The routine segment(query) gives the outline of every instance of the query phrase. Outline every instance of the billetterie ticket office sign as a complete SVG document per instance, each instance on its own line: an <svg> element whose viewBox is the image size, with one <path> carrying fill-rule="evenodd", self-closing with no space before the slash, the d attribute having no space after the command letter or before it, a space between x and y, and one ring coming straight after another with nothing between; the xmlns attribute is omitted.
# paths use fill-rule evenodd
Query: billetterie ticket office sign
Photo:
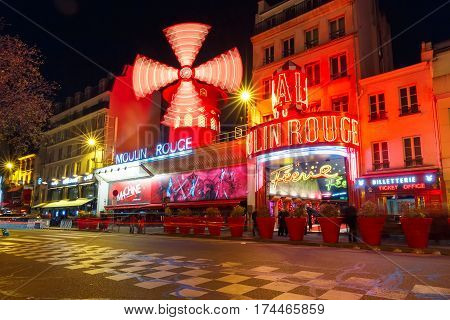
<svg viewBox="0 0 450 320"><path fill-rule="evenodd" d="M335 145L343 145L349 147L359 147L359 123L353 116L337 112L327 112L325 113L306 113L299 115L273 120L252 128L248 132L246 139L247 156L250 157L288 147L299 147L307 145L318 145L322 144Z"/></svg>
<svg viewBox="0 0 450 320"><path fill-rule="evenodd" d="M178 141L159 144L155 148L148 147L140 148L132 151L120 153L116 155L115 160L115 164L122 164L131 162L136 161L142 161L154 159L163 159L163 158L182 154L187 151L192 151L192 136L187 138L179 139Z"/></svg>

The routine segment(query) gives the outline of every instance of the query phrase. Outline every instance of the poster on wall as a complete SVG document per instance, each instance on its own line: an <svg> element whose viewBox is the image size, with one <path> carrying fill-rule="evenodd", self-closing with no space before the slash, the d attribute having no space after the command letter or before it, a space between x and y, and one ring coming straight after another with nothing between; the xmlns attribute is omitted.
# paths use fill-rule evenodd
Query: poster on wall
<svg viewBox="0 0 450 320"><path fill-rule="evenodd" d="M295 198L310 199L339 200L348 200L347 182L345 164L345 160L342 156L331 159L306 162L304 159L298 159L294 158L287 161L279 162L274 162L267 164L266 168L270 185L270 195L287 196Z"/></svg>
<svg viewBox="0 0 450 320"><path fill-rule="evenodd" d="M246 198L247 182L246 165L237 166L190 172L170 174L153 178L152 197L152 203L161 203L164 198L169 198L169 202L199 201L212 200L221 200Z"/></svg>
<svg viewBox="0 0 450 320"><path fill-rule="evenodd" d="M141 179L125 181L115 182L110 184L109 191L109 200L108 202L111 206L113 197L112 195L114 190L117 190L116 205L142 204L146 204L150 203L151 199L151 179L147 178L145 179Z"/></svg>

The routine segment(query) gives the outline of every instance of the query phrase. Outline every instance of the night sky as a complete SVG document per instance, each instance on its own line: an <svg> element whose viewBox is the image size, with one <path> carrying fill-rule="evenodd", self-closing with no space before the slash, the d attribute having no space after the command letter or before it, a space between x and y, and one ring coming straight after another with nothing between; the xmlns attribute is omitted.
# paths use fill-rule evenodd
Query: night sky
<svg viewBox="0 0 450 320"><path fill-rule="evenodd" d="M249 39L252 33L257 4L257 0L164 1L144 0L110 1L96 0L0 0L0 13L9 25L4 32L19 35L23 40L40 48L45 58L45 65L43 71L47 79L57 82L61 88L58 94L60 98L72 94L88 85L95 85L99 79L105 75L107 70L115 74L120 74L124 64L131 64L135 57L139 53L173 66L179 66L162 32L163 28L179 22L197 21L209 24L213 27L207 38L194 66L199 64L235 46L239 48L245 63L250 67L251 59L251 45ZM418 62L420 58L420 42L424 40L437 42L449 39L450 3L443 8L401 36L393 42L395 66L400 67ZM434 9L449 0L416 1L410 0L380 0L382 7L387 13L394 36ZM45 32L41 30L6 6L5 2L13 7L93 60L105 70L82 57ZM281 1L271 0L271 4Z"/></svg>

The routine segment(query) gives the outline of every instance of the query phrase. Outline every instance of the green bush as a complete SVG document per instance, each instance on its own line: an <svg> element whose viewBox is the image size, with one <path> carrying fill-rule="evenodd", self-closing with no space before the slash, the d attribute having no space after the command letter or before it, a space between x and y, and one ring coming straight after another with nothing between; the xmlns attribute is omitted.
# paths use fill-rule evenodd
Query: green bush
<svg viewBox="0 0 450 320"><path fill-rule="evenodd" d="M322 204L320 207L319 212L320 216L325 217L338 217L339 215L339 211L337 207L337 206L330 204Z"/></svg>
<svg viewBox="0 0 450 320"><path fill-rule="evenodd" d="M210 207L205 210L205 213L208 218L209 217L218 217L222 214L220 214L220 210L218 208L214 207Z"/></svg>
<svg viewBox="0 0 450 320"><path fill-rule="evenodd" d="M230 216L234 218L238 217L242 217L245 211L245 208L239 205L236 205L232 210L230 214Z"/></svg>

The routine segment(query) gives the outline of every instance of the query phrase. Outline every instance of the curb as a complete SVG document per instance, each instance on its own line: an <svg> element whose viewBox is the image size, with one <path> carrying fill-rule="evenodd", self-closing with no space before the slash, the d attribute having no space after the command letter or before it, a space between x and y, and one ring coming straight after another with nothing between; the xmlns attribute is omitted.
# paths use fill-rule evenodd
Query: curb
<svg viewBox="0 0 450 320"><path fill-rule="evenodd" d="M224 236L216 237L208 235L196 235L192 234L186 235L181 234L153 233L148 233L144 234L139 234L149 236L153 235L170 237L181 238L203 239L206 240L210 239L217 240L248 241L262 243L268 243L292 245L320 247L325 247L346 249L374 251L382 251L394 253L411 253L420 255L441 256L450 256L450 248L437 248L415 249L405 246L383 245L375 247L360 243L355 244L343 243L339 243L333 244L329 243L305 241L276 240L272 239L248 238L249 237L238 238L234 238L230 236ZM97 230L89 230L69 229L54 227L52 227L47 230L57 230L74 231L89 232L104 233L117 234L109 230L100 232Z"/></svg>

